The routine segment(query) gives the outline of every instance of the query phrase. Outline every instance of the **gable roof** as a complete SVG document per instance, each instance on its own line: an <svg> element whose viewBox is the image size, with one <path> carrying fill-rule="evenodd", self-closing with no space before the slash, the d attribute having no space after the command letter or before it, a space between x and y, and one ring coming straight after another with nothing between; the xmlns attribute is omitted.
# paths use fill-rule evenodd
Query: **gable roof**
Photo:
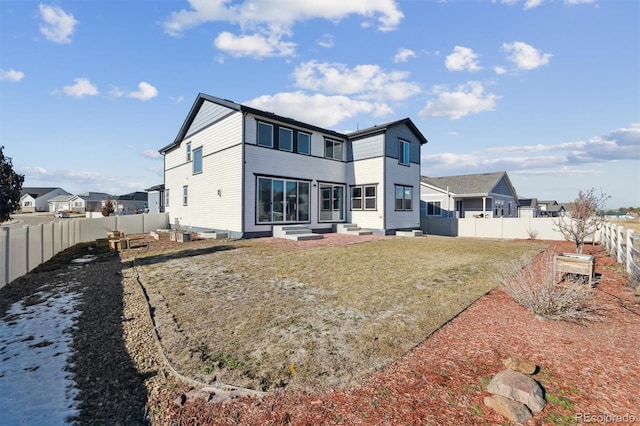
<svg viewBox="0 0 640 426"><path fill-rule="evenodd" d="M148 196L147 192L136 191L131 193L115 197L116 200L123 201L146 201L148 200Z"/></svg>
<svg viewBox="0 0 640 426"><path fill-rule="evenodd" d="M200 109L205 101L229 108L230 110L250 113L264 118L289 124L295 127L311 130L333 136L342 139L347 139L366 136L401 124L406 124L416 136L419 140L421 145L428 142L412 121L408 118L387 123L347 134L324 128L290 118L278 115L274 113L261 110L245 105L240 104L229 100L216 97L202 93L199 93L176 137L173 142L158 151L163 154L180 144L184 140Z"/></svg>
<svg viewBox="0 0 640 426"><path fill-rule="evenodd" d="M31 195L33 198L37 198L47 194L51 192L63 188L55 187L23 187L21 191L21 197L27 194ZM67 194L67 191L62 190Z"/></svg>
<svg viewBox="0 0 640 426"><path fill-rule="evenodd" d="M67 195L58 195L49 199L48 201L49 203L56 202L67 202L71 201L76 198L78 198L78 196L70 194L65 194Z"/></svg>
<svg viewBox="0 0 640 426"><path fill-rule="evenodd" d="M519 206L522 207L537 208L538 202L537 198L519 198Z"/></svg>
<svg viewBox="0 0 640 426"><path fill-rule="evenodd" d="M406 125L415 135L418 139L421 145L428 143L428 141L415 125L410 118L405 118L403 119L389 122L374 126L364 129L349 133L346 135L351 139L357 139L361 137L364 137L379 133L383 133L390 128L400 125Z"/></svg>
<svg viewBox="0 0 640 426"><path fill-rule="evenodd" d="M460 197L465 196L486 196L493 192L500 181L504 179L515 199L518 199L515 191L505 171L498 172L440 177L429 177L421 176L421 183L431 186L442 191L448 191Z"/></svg>

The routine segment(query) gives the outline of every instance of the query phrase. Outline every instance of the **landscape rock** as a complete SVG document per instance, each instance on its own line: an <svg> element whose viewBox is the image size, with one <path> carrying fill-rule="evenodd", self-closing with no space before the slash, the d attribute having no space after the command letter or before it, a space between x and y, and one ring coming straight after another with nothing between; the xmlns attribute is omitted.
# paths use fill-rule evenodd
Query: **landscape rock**
<svg viewBox="0 0 640 426"><path fill-rule="evenodd" d="M519 372L530 375L534 374L537 370L536 364L528 360L516 356L512 356L503 360L503 363L506 368Z"/></svg>
<svg viewBox="0 0 640 426"><path fill-rule="evenodd" d="M523 403L534 413L542 411L546 404L541 386L534 380L530 377L522 373L508 369L500 372L495 375L489 384L487 390L494 395L498 395Z"/></svg>
<svg viewBox="0 0 640 426"><path fill-rule="evenodd" d="M499 395L492 395L484 398L484 404L488 407L512 421L518 423L523 423L532 418L532 414L524 404Z"/></svg>

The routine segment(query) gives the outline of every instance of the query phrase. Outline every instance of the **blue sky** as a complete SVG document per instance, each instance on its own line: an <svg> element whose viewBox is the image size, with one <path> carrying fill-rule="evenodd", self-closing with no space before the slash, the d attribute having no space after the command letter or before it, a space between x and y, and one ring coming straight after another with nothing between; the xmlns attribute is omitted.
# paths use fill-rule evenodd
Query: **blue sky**
<svg viewBox="0 0 640 426"><path fill-rule="evenodd" d="M3 0L0 4L0 144L18 172L25 174L25 186L59 186L73 193L95 191L123 194L162 183L163 160L157 151L173 141L199 91L335 130L349 131L409 116L429 141L422 149L422 174L430 177L506 170L519 195L563 202L575 199L579 190L598 189L612 196L607 207L640 206L640 3L636 0L324 0L56 1Z"/></svg>

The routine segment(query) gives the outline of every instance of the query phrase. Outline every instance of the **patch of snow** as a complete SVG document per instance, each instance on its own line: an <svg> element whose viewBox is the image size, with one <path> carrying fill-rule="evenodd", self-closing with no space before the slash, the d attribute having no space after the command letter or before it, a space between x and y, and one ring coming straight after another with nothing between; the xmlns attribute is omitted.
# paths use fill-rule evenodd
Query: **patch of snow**
<svg viewBox="0 0 640 426"><path fill-rule="evenodd" d="M78 402L73 399L79 394L71 373L65 371L71 352L72 335L71 331L76 324L79 313L76 307L81 298L81 293L75 291L57 295L46 291L37 292L42 302L32 305L27 305L22 301L14 303L4 317L0 321L0 423L5 424L38 425L45 424L64 424L68 418L78 414Z"/></svg>
<svg viewBox="0 0 640 426"><path fill-rule="evenodd" d="M87 263L92 261L95 260L96 256L88 255L84 255L84 256L72 260L72 263Z"/></svg>

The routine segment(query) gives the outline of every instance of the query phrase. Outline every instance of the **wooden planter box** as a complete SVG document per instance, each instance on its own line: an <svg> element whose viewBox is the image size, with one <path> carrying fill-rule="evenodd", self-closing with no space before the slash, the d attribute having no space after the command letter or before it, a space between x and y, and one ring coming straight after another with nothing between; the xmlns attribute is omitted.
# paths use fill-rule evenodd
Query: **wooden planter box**
<svg viewBox="0 0 640 426"><path fill-rule="evenodd" d="M588 284L592 286L594 275L594 261L595 257L593 255L589 255L570 253L564 253L555 255L554 270L554 276L559 273L562 277L562 273L571 273L588 276Z"/></svg>
<svg viewBox="0 0 640 426"><path fill-rule="evenodd" d="M178 232L171 232L170 235L170 239L171 241L182 242L187 242L191 240L191 235L190 233Z"/></svg>

